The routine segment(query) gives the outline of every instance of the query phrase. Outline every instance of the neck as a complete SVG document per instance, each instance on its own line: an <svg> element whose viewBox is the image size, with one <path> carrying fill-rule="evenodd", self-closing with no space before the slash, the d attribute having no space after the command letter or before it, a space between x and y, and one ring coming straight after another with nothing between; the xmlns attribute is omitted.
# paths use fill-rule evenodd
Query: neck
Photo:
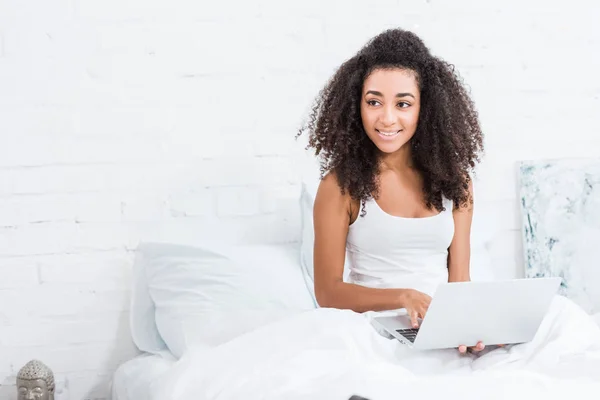
<svg viewBox="0 0 600 400"><path fill-rule="evenodd" d="M414 169L414 166L412 158L412 152L411 147L409 142L393 153L387 154L383 154L381 158L382 165L385 169L392 170L399 172L405 172Z"/></svg>

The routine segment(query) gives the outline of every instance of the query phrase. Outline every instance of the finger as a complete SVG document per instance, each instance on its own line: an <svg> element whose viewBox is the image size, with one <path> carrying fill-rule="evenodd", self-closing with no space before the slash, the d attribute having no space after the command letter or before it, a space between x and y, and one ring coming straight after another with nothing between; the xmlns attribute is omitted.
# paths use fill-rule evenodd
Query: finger
<svg viewBox="0 0 600 400"><path fill-rule="evenodd" d="M482 343L484 342L479 341L475 347L474 348L475 351L482 351L485 347L486 346Z"/></svg>
<svg viewBox="0 0 600 400"><path fill-rule="evenodd" d="M464 345L460 345L458 348L458 349L461 354L465 354L467 350L467 347Z"/></svg>
<svg viewBox="0 0 600 400"><path fill-rule="evenodd" d="M484 349L485 346L484 346L482 342L478 342L475 346L471 346L467 348L467 351L470 352L478 352Z"/></svg>
<svg viewBox="0 0 600 400"><path fill-rule="evenodd" d="M411 323L414 328L417 328L418 326L418 312L416 311L412 311L411 313L410 320L411 318Z"/></svg>

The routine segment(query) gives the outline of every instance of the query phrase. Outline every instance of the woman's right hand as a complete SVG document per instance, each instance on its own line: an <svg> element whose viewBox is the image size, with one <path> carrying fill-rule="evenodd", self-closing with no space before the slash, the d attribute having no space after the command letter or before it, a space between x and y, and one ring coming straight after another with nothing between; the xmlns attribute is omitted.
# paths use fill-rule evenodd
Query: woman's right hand
<svg viewBox="0 0 600 400"><path fill-rule="evenodd" d="M403 304L411 321L413 328L419 328L419 318L422 319L424 318L432 299L429 295L413 289L405 289L403 296Z"/></svg>

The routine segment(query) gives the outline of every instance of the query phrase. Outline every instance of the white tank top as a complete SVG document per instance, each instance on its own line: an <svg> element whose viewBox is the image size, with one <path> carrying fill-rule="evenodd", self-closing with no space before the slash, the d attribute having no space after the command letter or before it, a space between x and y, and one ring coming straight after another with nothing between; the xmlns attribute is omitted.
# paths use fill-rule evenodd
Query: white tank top
<svg viewBox="0 0 600 400"><path fill-rule="evenodd" d="M360 216L350 225L346 244L349 273L347 281L364 286L376 288L412 288L428 294L432 296L438 285L448 280L447 260L449 247L454 234L454 222L452 212L452 201L444 199L445 210L433 216L420 218L408 218L393 216L382 210L374 199L365 202L366 216Z"/></svg>

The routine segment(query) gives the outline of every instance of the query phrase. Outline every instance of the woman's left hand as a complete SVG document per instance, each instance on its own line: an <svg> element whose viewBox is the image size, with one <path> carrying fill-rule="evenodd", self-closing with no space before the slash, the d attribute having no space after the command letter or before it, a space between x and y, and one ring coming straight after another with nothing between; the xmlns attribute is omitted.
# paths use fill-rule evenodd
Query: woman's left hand
<svg viewBox="0 0 600 400"><path fill-rule="evenodd" d="M458 348L458 349L461 354L465 354L469 350L472 352L477 352L482 351L485 347L485 345L480 341L475 345L477 346L469 347L468 347L464 345L460 345Z"/></svg>

